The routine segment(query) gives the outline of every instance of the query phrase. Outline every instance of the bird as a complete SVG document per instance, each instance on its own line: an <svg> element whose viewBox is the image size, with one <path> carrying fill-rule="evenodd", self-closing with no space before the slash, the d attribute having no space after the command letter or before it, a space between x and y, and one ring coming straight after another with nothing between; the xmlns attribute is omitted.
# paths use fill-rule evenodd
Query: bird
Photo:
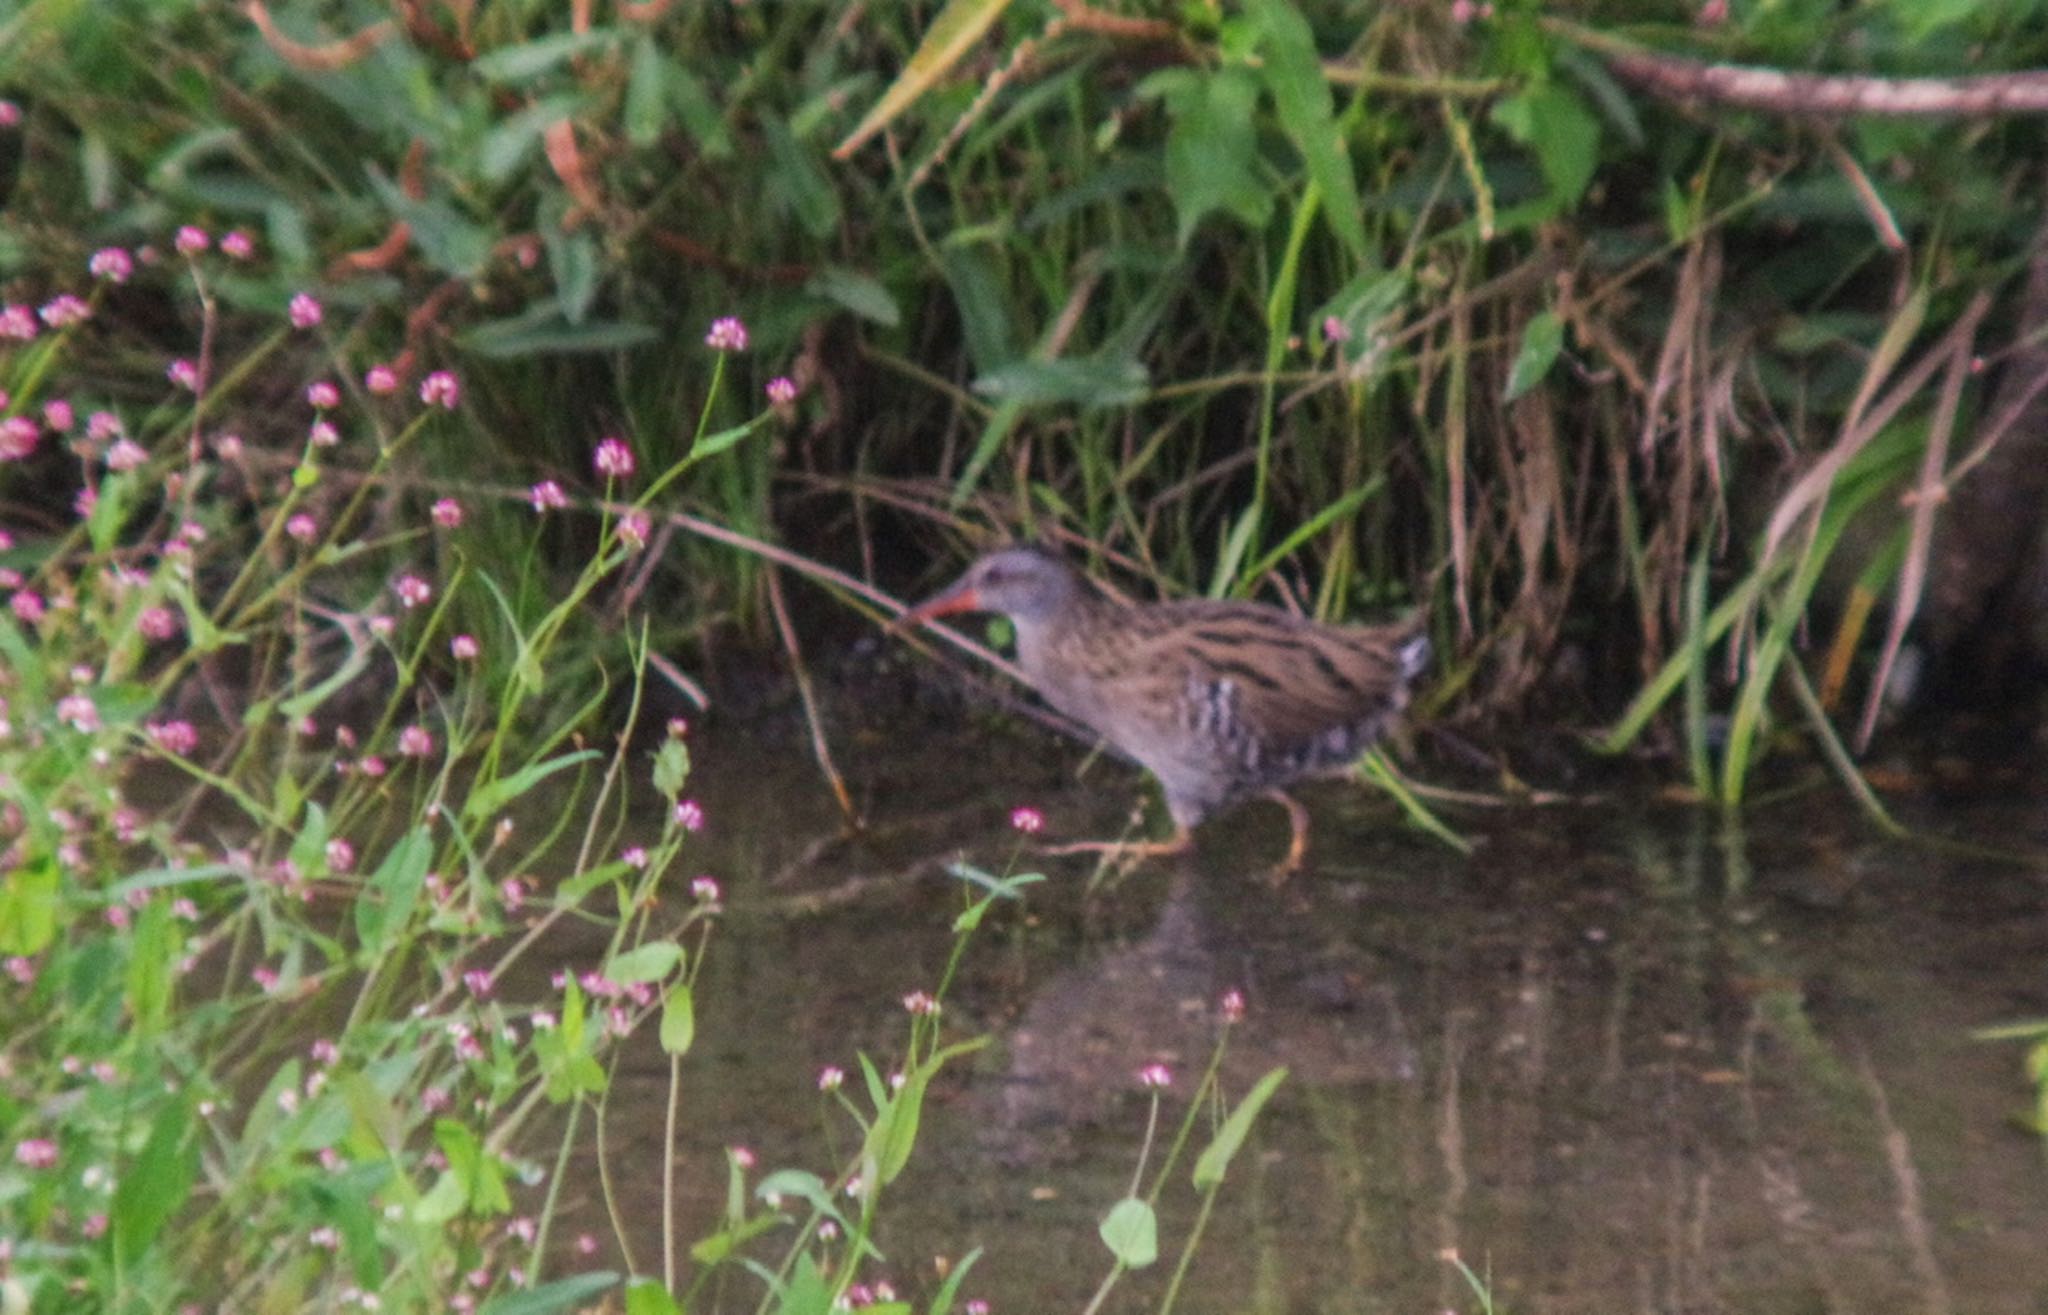
<svg viewBox="0 0 2048 1315"><path fill-rule="evenodd" d="M1053 852L1106 851L1132 857L1181 852L1191 846L1193 828L1207 818L1256 794L1285 806L1292 832L1286 857L1273 873L1277 881L1300 867L1307 845L1309 814L1282 788L1303 777L1346 767L1380 737L1409 701L1411 688L1430 658L1426 621L1420 613L1385 626L1323 624L1259 602L1197 599L1133 604L1116 600L1056 552L1034 543L1000 547L978 558L956 582L905 612L895 625L904 629L957 613L990 612L1007 616L1014 627L1018 668L1042 699L1157 778L1175 830L1170 840L1144 842L1083 842L1055 847Z"/></svg>

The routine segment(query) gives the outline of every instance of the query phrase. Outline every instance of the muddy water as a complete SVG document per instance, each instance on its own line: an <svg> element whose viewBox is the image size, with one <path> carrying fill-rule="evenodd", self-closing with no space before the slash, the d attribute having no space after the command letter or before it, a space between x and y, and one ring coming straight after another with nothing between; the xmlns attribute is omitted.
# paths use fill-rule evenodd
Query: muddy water
<svg viewBox="0 0 2048 1315"><path fill-rule="evenodd" d="M1255 804L1205 829L1192 863L1150 865L1112 889L1084 895L1085 861L1028 859L1053 879L983 933L947 1006L951 1031L995 1041L936 1087L913 1165L892 1189L879 1242L900 1293L929 1294L933 1256L987 1249L967 1288L1002 1312L1079 1311L1109 1263L1094 1225L1127 1185L1147 1109L1132 1074L1157 1059L1180 1074L1166 1109L1176 1115L1215 1038L1217 994L1238 987L1249 1003L1224 1072L1234 1094L1276 1064L1292 1073L1234 1168L1177 1309L1195 1312L1426 1312L1479 1309L1444 1254L1490 1274L1497 1302L1515 1312L2035 1312L2048 1310L2048 1159L2011 1120L2027 1103L2016 1047L1971 1041L1969 1028L2048 1013L2048 863L2011 863L1885 842L1824 790L1751 812L1746 835L1724 835L1711 815L1628 797L1454 816L1479 847L1466 858L1401 827L1385 803L1340 785L1306 792L1317 823L1311 867L1278 894L1255 878L1286 840L1279 810ZM905 1035L899 996L937 982L959 894L937 864L960 855L999 869L1015 847L1005 816L1014 803L1043 808L1049 836L1113 834L1139 795L1134 773L1105 762L1074 783L1078 754L1049 740L963 728L845 737L841 763L879 836L872 845L811 847L836 831L832 800L791 729L703 737L694 785L711 819L698 857L733 893L699 996L699 1045L683 1064L681 1182L686 1240L708 1232L725 1191L724 1146L746 1144L764 1166L830 1171L851 1140L813 1089L818 1066L897 1054ZM636 1269L659 1272L659 1168L669 1073L649 1036L621 1066L607 1134ZM2048 852L2048 797L1902 805L1910 820L1955 836ZM1127 1281L1108 1308L1153 1310L1195 1211L1183 1169L1162 1201L1162 1264ZM618 1264L588 1163L577 1166L569 1228L598 1234L601 1262Z"/></svg>

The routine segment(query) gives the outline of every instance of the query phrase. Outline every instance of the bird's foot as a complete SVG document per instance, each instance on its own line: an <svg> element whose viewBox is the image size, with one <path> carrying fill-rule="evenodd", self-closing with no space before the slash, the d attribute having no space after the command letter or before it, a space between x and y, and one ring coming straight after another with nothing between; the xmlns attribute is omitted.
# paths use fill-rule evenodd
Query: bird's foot
<svg viewBox="0 0 2048 1315"><path fill-rule="evenodd" d="M1292 875L1302 867L1306 852L1310 817L1305 807L1277 787L1265 791L1265 797L1283 806L1288 812L1291 830L1290 844L1284 858L1266 873L1266 884L1277 887L1284 885Z"/></svg>

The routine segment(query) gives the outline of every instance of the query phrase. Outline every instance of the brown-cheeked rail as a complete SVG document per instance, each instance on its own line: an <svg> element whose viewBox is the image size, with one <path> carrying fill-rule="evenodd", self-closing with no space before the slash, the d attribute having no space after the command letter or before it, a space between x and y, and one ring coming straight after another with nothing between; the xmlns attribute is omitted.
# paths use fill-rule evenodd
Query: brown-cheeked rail
<svg viewBox="0 0 2048 1315"><path fill-rule="evenodd" d="M1196 600L1127 604L1114 600L1057 554L1034 545L997 549L980 558L951 586L905 613L899 627L962 612L993 612L1009 616L1015 629L1018 665L1034 689L1055 709L1085 726L1158 779L1176 832L1167 842L1065 844L1052 852L1108 851L1124 855L1174 853L1188 847L1195 824L1244 798L1262 793L1287 808L1292 828L1290 848L1275 878L1298 868L1307 844L1308 813L1281 788L1300 778L1350 766L1407 704L1410 688L1430 655L1420 616L1382 627L1322 624L1255 602Z"/></svg>

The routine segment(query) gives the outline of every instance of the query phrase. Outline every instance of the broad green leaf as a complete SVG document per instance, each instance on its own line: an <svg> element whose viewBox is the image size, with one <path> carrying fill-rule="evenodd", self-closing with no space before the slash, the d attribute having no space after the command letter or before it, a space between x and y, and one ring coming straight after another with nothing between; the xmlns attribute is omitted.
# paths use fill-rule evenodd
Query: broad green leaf
<svg viewBox="0 0 2048 1315"><path fill-rule="evenodd" d="M1184 248L1202 219L1214 211L1224 211L1252 229L1263 228L1272 214L1274 190L1258 169L1256 117L1259 83L1256 75L1244 67L1227 67L1209 73L1176 68L1148 77L1140 92L1162 96L1172 121L1166 144L1164 180L1178 220L1178 241Z"/></svg>
<svg viewBox="0 0 2048 1315"><path fill-rule="evenodd" d="M671 64L666 80L672 105L702 155L709 160L729 159L735 152L733 136L723 114L700 79L684 64Z"/></svg>
<svg viewBox="0 0 2048 1315"><path fill-rule="evenodd" d="M856 127L833 151L834 158L845 159L942 79L960 58L975 46L1008 6L1010 0L950 0L934 19L903 70Z"/></svg>
<svg viewBox="0 0 2048 1315"><path fill-rule="evenodd" d="M672 986L665 997L659 1032L660 1042L665 1052L671 1055L680 1055L688 1052L694 1040L695 1024L692 990L687 983L679 981Z"/></svg>
<svg viewBox="0 0 2048 1315"><path fill-rule="evenodd" d="M430 831L424 824L409 830L390 850L368 880L365 889L355 902L355 920L361 958L365 964L384 954L409 923L434 851Z"/></svg>
<svg viewBox="0 0 2048 1315"><path fill-rule="evenodd" d="M682 739L668 738L656 752L652 777L654 786L661 795L672 802L678 798L686 782L690 767L690 757L686 743Z"/></svg>
<svg viewBox="0 0 2048 1315"><path fill-rule="evenodd" d="M169 1013L176 977L177 962L182 956L182 938L167 898L150 899L135 920L126 983L126 1001L131 1026L139 1038L146 1041L157 1035Z"/></svg>
<svg viewBox="0 0 2048 1315"><path fill-rule="evenodd" d="M413 243L428 263L443 273L457 277L475 277L489 260L494 241L493 232L467 219L446 201L434 197L414 198L389 179L372 172L371 181L394 217L409 224Z"/></svg>
<svg viewBox="0 0 2048 1315"><path fill-rule="evenodd" d="M617 1284L618 1275L607 1271L598 1271L553 1281L533 1288L509 1292L492 1299L481 1308L480 1315L556 1315L560 1312L585 1309L591 1299L611 1290Z"/></svg>
<svg viewBox="0 0 2048 1315"><path fill-rule="evenodd" d="M1019 360L980 376L974 383L975 392L997 399L1027 405L1072 404L1087 406L1124 406L1143 400L1149 391L1149 376L1143 363L1135 360Z"/></svg>
<svg viewBox="0 0 2048 1315"><path fill-rule="evenodd" d="M691 1259L702 1265L714 1265L725 1259L746 1242L781 1225L785 1221L779 1216L771 1213L758 1216L737 1226L708 1236L693 1244L690 1250Z"/></svg>
<svg viewBox="0 0 2048 1315"><path fill-rule="evenodd" d="M665 977L683 961L683 950L674 941L652 941L613 957L604 968L604 977L621 986L654 981Z"/></svg>
<svg viewBox="0 0 2048 1315"><path fill-rule="evenodd" d="M1606 120L1630 147L1640 147L1646 141L1632 96L1617 83L1604 64L1590 53L1564 43L1557 43L1553 51L1557 67L1575 79L1591 98ZM1981 0L1964 0L1965 3L1976 4ZM1911 0L1917 5L1926 0Z"/></svg>
<svg viewBox="0 0 2048 1315"><path fill-rule="evenodd" d="M628 1280L625 1292L625 1315L683 1315L684 1309L659 1280L649 1277L636 1277Z"/></svg>
<svg viewBox="0 0 2048 1315"><path fill-rule="evenodd" d="M1200 1190L1222 1182L1229 1164L1242 1145L1259 1113L1288 1075L1284 1067L1267 1072L1226 1119L1211 1142L1199 1156L1192 1175L1194 1185Z"/></svg>
<svg viewBox="0 0 2048 1315"><path fill-rule="evenodd" d="M785 1169L771 1172L756 1185L754 1195L773 1209L778 1208L782 1198L793 1196L802 1200L820 1214L838 1223L844 1231L848 1231L848 1222L835 1203L827 1184L815 1174L803 1170Z"/></svg>
<svg viewBox="0 0 2048 1315"><path fill-rule="evenodd" d="M876 1165L876 1186L886 1186L900 1174L911 1158L920 1125L922 1101L930 1081L949 1060L981 1048L988 1040L985 1036L946 1047L921 1064L911 1066L902 1085L878 1104L877 1116L867 1133L862 1156ZM863 1067L869 1070L871 1091L877 1085L872 1068L862 1056Z"/></svg>
<svg viewBox="0 0 2048 1315"><path fill-rule="evenodd" d="M767 148L768 190L784 201L805 231L814 239L830 239L840 225L841 207L832 181L817 164L810 147L796 137L784 120L769 114L758 122Z"/></svg>
<svg viewBox="0 0 2048 1315"><path fill-rule="evenodd" d="M1116 1204L1099 1224L1099 1236L1118 1262L1129 1269L1140 1269L1151 1265L1157 1258L1157 1225L1155 1213L1149 1204L1140 1198L1127 1197Z"/></svg>
<svg viewBox="0 0 2048 1315"><path fill-rule="evenodd" d="M654 40L644 37L636 42L623 108L623 118L626 135L632 146L643 149L652 146L658 140L666 119L668 61Z"/></svg>
<svg viewBox="0 0 2048 1315"><path fill-rule="evenodd" d="M882 326L892 328L898 326L901 320L900 310L894 298L882 284L871 276L848 268L832 266L819 271L804 285L807 292L833 302L860 317Z"/></svg>
<svg viewBox="0 0 2048 1315"><path fill-rule="evenodd" d="M1598 162L1600 123L1572 91L1554 82L1544 80L1494 105L1492 118L1513 137L1534 152L1549 188L1551 200L1561 209L1576 203L1590 182Z"/></svg>
<svg viewBox="0 0 2048 1315"><path fill-rule="evenodd" d="M438 1119L435 1125L435 1141L447 1159L449 1173L455 1175L463 1186L463 1209L476 1216L504 1214L510 1212L511 1204L505 1183L503 1164L466 1125L451 1119Z"/></svg>
<svg viewBox="0 0 2048 1315"><path fill-rule="evenodd" d="M623 876L632 869L623 860L613 860L583 873L562 883L554 892L555 903L559 906L570 906L599 886Z"/></svg>
<svg viewBox="0 0 2048 1315"><path fill-rule="evenodd" d="M414 1222L429 1225L444 1224L454 1219L461 1211L466 1198L465 1186L460 1176L451 1171L443 1170L433 1187L413 1204L411 1215Z"/></svg>
<svg viewBox="0 0 2048 1315"><path fill-rule="evenodd" d="M795 1268L781 1290L779 1303L774 1307L775 1315L828 1315L833 1299L831 1287L819 1270L811 1253L807 1250L799 1256Z"/></svg>
<svg viewBox="0 0 2048 1315"><path fill-rule="evenodd" d="M545 133L553 124L573 117L581 106L580 97L561 95L547 98L503 118L485 135L477 149L477 167L484 178L494 184L501 184L513 177L540 147Z"/></svg>
<svg viewBox="0 0 2048 1315"><path fill-rule="evenodd" d="M330 835L329 823L324 807L317 802L309 802L306 807L304 819L288 853L289 862L302 874L311 874L324 870L327 862L326 849Z"/></svg>
<svg viewBox="0 0 2048 1315"><path fill-rule="evenodd" d="M661 1283L653 1278L640 1277L629 1280L625 1292L625 1315L683 1315L683 1308Z"/></svg>
<svg viewBox="0 0 2048 1315"><path fill-rule="evenodd" d="M553 224L540 230L547 251L547 269L555 278L555 305L559 305L563 319L581 329L590 310L590 302L598 293L598 273L603 260L598 255L598 243L586 230L566 234Z"/></svg>
<svg viewBox="0 0 2048 1315"><path fill-rule="evenodd" d="M1012 331L1008 294L985 245L948 241L940 246L939 268L952 294L968 359L977 370L990 370L1011 362L1019 355Z"/></svg>
<svg viewBox="0 0 2048 1315"><path fill-rule="evenodd" d="M57 928L58 896L60 877L54 858L47 854L39 854L16 867L0 880L0 952L8 955L33 956L42 952L54 938Z"/></svg>
<svg viewBox="0 0 2048 1315"><path fill-rule="evenodd" d="M1563 343L1563 324L1552 311L1543 311L1532 317L1525 326L1521 345L1515 357L1503 395L1503 401L1513 402L1533 389L1546 377L1560 353Z"/></svg>
<svg viewBox="0 0 2048 1315"><path fill-rule="evenodd" d="M1247 0L1246 13L1259 30L1258 48L1263 56L1261 74L1274 100L1281 126L1303 158L1309 176L1321 192L1325 218L1360 268L1373 264L1363 222L1363 208L1346 142L1333 115L1331 91L1307 20L1289 0Z"/></svg>
<svg viewBox="0 0 2048 1315"><path fill-rule="evenodd" d="M497 779L472 792L464 804L462 815L467 821L492 816L509 802L523 795L548 776L577 764L600 757L596 750L585 749L569 752L553 758L529 764L510 776Z"/></svg>
<svg viewBox="0 0 2048 1315"><path fill-rule="evenodd" d="M121 1173L107 1218L115 1252L123 1264L133 1267L147 1251L163 1227L185 1204L198 1170L199 1156L190 1094L166 1100L158 1110L143 1148Z"/></svg>
<svg viewBox="0 0 2048 1315"><path fill-rule="evenodd" d="M607 28L580 33L565 32L514 45L500 47L482 54L470 63L469 70L488 81L499 82L522 81L552 70L574 57L615 43L619 34Z"/></svg>

